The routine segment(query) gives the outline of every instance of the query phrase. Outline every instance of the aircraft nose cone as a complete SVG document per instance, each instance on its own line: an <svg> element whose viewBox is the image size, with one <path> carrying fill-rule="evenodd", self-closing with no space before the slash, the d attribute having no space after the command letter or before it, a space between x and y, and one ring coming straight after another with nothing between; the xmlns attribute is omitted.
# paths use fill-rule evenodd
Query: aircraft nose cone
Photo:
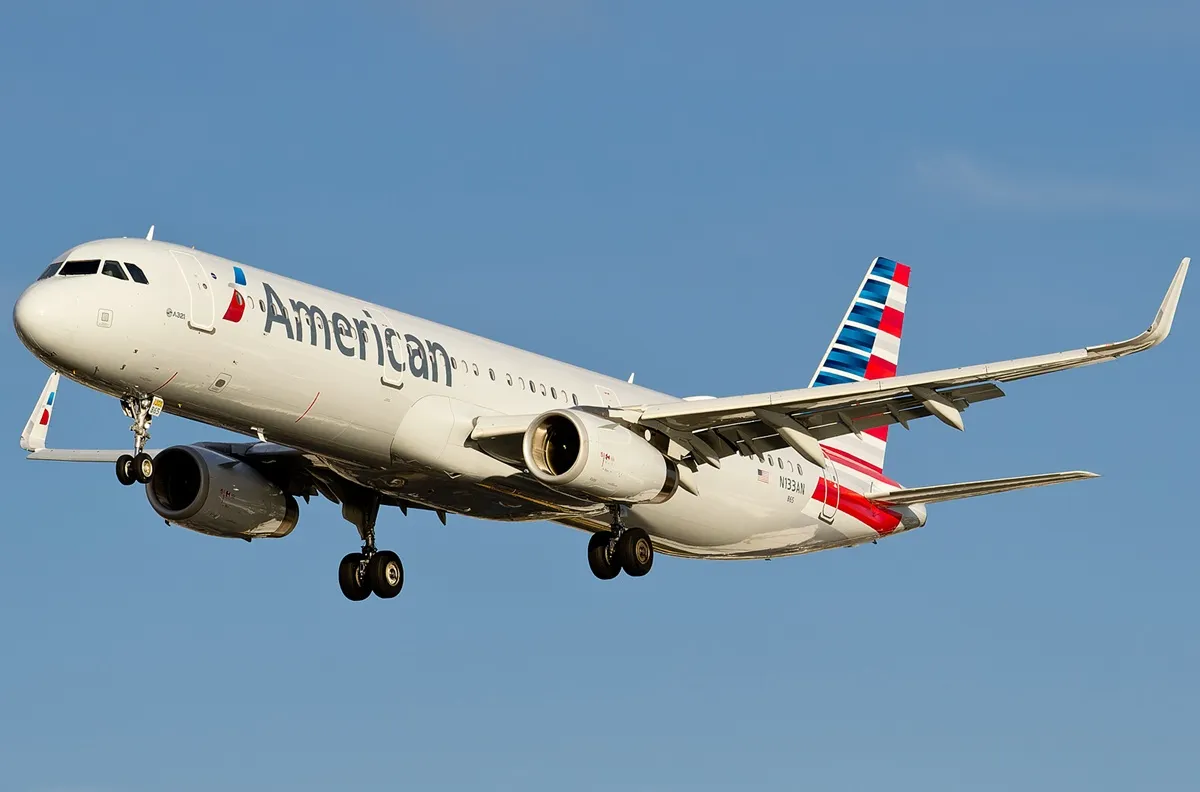
<svg viewBox="0 0 1200 792"><path fill-rule="evenodd" d="M54 347L66 329L62 321L66 309L60 295L55 294L51 284L37 283L28 288L15 303L13 314L14 326L23 343L32 351L42 357L53 356L55 352Z"/></svg>

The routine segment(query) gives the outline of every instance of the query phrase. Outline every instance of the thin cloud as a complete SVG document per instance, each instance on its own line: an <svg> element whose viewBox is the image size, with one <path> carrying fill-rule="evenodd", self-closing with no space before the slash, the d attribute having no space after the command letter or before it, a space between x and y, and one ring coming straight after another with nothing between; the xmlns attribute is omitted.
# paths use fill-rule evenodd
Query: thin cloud
<svg viewBox="0 0 1200 792"><path fill-rule="evenodd" d="M917 175L926 186L990 207L1036 211L1118 211L1122 212L1191 211L1197 207L1196 197L1165 189L1158 189L1094 180L1072 180L1049 176L1038 176L1004 171L962 154L947 154L921 160L916 165Z"/></svg>

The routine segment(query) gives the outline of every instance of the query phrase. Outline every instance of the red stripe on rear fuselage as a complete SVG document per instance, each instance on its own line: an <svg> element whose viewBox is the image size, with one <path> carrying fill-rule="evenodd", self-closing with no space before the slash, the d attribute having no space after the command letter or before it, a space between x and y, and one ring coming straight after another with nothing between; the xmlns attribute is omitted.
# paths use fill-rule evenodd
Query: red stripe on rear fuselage
<svg viewBox="0 0 1200 792"><path fill-rule="evenodd" d="M822 445L822 448L828 456L838 463L866 475L875 480L893 487L900 487L899 483L885 476L879 468L840 449Z"/></svg>
<svg viewBox="0 0 1200 792"><path fill-rule="evenodd" d="M837 484L833 484L823 478L819 479L811 498L818 503L825 503L827 491L833 495L832 500L836 505L836 510L861 522L882 536L895 531L902 519L898 513L880 507L865 498L862 494Z"/></svg>

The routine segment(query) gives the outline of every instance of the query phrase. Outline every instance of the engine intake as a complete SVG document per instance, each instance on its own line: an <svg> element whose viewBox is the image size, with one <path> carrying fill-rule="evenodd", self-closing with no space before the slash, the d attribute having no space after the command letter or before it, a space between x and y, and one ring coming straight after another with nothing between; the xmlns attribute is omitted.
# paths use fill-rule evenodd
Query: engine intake
<svg viewBox="0 0 1200 792"><path fill-rule="evenodd" d="M527 429L523 439L523 455L526 466L535 478L548 486L573 494L582 494L600 500L633 503L659 503L671 497L679 486L677 466L642 436L611 420L582 410L558 409L542 414Z"/></svg>
<svg viewBox="0 0 1200 792"><path fill-rule="evenodd" d="M153 478L146 486L147 497L152 507L161 517L194 531L215 536L246 538L278 538L288 535L298 523L299 509L296 500L248 464L202 446L185 445L166 448L155 457Z"/></svg>

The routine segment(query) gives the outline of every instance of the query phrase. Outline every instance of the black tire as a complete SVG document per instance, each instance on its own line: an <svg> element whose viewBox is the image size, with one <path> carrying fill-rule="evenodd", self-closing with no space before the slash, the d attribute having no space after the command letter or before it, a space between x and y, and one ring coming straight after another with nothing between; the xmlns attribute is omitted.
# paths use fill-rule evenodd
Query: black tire
<svg viewBox="0 0 1200 792"><path fill-rule="evenodd" d="M612 534L606 530L592 535L589 541L587 554L589 566L595 577L601 580L610 580L616 577L621 571L621 566L614 554L610 555L608 550Z"/></svg>
<svg viewBox="0 0 1200 792"><path fill-rule="evenodd" d="M153 459L150 455L143 452L133 457L132 464L132 471L136 481L144 484L149 482L153 475L154 467L154 463Z"/></svg>
<svg viewBox="0 0 1200 792"><path fill-rule="evenodd" d="M127 486L132 485L136 480L134 473L133 456L124 454L119 456L116 462L116 475L118 480L122 485Z"/></svg>
<svg viewBox="0 0 1200 792"><path fill-rule="evenodd" d="M364 556L360 553L351 553L344 557L339 565L338 574L340 588L345 597L352 601L361 601L367 599L371 594L371 588L365 576L360 574L360 570Z"/></svg>
<svg viewBox="0 0 1200 792"><path fill-rule="evenodd" d="M616 555L624 571L629 575L635 577L645 576L652 568L654 555L653 546L649 536L645 531L639 528L633 528L625 531L621 536L616 551Z"/></svg>
<svg viewBox="0 0 1200 792"><path fill-rule="evenodd" d="M377 552L371 559L368 566L367 577L371 589L378 597L386 599L393 598L399 594L403 586L404 578L403 566L399 557L395 552L385 550Z"/></svg>

